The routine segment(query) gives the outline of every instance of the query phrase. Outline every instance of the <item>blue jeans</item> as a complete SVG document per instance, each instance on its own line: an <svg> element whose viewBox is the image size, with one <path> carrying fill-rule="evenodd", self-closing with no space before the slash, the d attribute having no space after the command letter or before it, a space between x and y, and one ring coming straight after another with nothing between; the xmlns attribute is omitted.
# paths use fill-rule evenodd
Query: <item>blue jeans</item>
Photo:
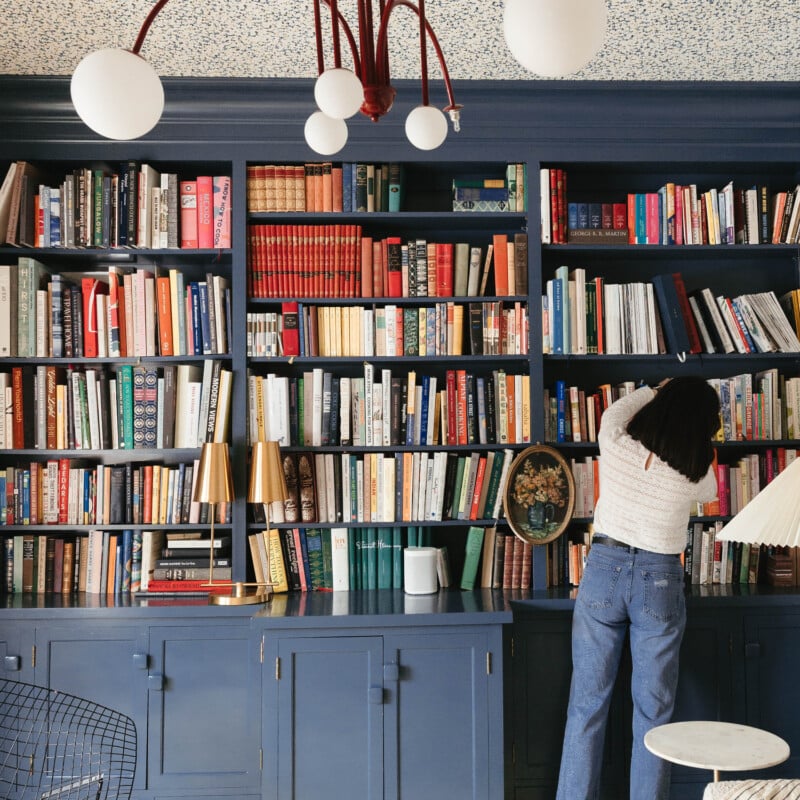
<svg viewBox="0 0 800 800"><path fill-rule="evenodd" d="M599 795L605 730L611 697L626 636L629 630L632 660L633 738L630 778L630 800L665 800L669 795L670 765L646 750L643 740L647 730L670 721L673 712L679 669L679 650L685 626L685 607L683 569L678 556L592 544L580 583L572 623L572 651L573 669L557 796L557 800L595 800Z"/></svg>

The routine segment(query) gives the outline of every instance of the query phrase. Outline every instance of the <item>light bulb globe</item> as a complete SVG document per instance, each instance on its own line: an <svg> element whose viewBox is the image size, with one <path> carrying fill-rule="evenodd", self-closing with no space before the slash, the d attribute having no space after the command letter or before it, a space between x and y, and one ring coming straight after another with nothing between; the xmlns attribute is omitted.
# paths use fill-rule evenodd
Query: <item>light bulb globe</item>
<svg viewBox="0 0 800 800"><path fill-rule="evenodd" d="M138 138L148 133L158 122L164 109L164 93L160 78L150 64L142 58L128 50L109 48L91 53L82 59L73 73L70 87L72 101L76 111L84 123L95 132L107 138L117 140L129 140Z"/></svg>
<svg viewBox="0 0 800 800"><path fill-rule="evenodd" d="M310 115L305 124L304 133L306 141L310 148L320 155L331 155L342 149L347 142L348 132L346 123L342 120L330 118L321 111L316 111Z"/></svg>
<svg viewBox="0 0 800 800"><path fill-rule="evenodd" d="M314 92L315 100L320 110L329 117L342 120L351 117L359 111L364 100L363 86L355 73L348 69L340 68L328 69L320 74L315 83Z"/></svg>
<svg viewBox="0 0 800 800"><path fill-rule="evenodd" d="M411 110L405 122L405 129L406 135L412 145L422 150L432 150L437 148L445 141L448 131L447 117L436 107L425 105L420 105Z"/></svg>
<svg viewBox="0 0 800 800"><path fill-rule="evenodd" d="M546 77L557 77L575 73L585 66L602 47L605 35L607 20L606 0L505 0L504 17L504 33L506 42L512 54L521 65L535 74Z"/></svg>

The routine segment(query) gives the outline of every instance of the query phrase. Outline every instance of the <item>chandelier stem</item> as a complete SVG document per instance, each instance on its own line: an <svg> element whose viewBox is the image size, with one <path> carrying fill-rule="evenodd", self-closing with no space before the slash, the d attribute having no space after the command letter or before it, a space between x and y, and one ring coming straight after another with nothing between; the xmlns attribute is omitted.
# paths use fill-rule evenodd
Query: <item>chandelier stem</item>
<svg viewBox="0 0 800 800"><path fill-rule="evenodd" d="M374 19L372 13L372 0L358 0L358 20L361 61L361 70L359 77L364 85L374 84L376 80L375 45L373 34Z"/></svg>
<svg viewBox="0 0 800 800"><path fill-rule="evenodd" d="M169 0L158 0L147 16L141 27L131 52L138 55L150 27L158 14Z"/></svg>
<svg viewBox="0 0 800 800"><path fill-rule="evenodd" d="M313 6L314 12L314 25L316 44L318 70L318 74L322 74L324 70L324 58L322 40L320 0L314 0Z"/></svg>
<svg viewBox="0 0 800 800"><path fill-rule="evenodd" d="M325 4L331 12L333 20L337 20L338 25L341 25L341 30L344 34L350 47L354 64L354 71L360 78L361 74L361 61L356 40L352 32L342 14L337 10L334 14L332 0L315 0L315 12L319 9L321 1ZM315 28L318 64L318 73L321 74L324 70L324 62L322 36L321 22Z"/></svg>
<svg viewBox="0 0 800 800"><path fill-rule="evenodd" d="M418 7L420 50L420 61L422 92L422 106L429 106L428 76L427 65L426 15L425 17L425 0L419 0Z"/></svg>
<svg viewBox="0 0 800 800"><path fill-rule="evenodd" d="M339 23L338 0L330 0L332 35L334 66L337 69L341 67L340 38L339 37Z"/></svg>

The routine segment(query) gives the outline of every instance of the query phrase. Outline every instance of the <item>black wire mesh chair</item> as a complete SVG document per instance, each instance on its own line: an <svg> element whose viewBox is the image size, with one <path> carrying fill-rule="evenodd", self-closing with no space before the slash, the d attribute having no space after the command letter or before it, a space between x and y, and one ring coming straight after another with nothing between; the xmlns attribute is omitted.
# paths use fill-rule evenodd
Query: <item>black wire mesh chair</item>
<svg viewBox="0 0 800 800"><path fill-rule="evenodd" d="M136 763L137 744L136 729L132 720L121 713L81 698L59 691L15 681L0 679L0 799L8 800L127 800L131 795Z"/></svg>

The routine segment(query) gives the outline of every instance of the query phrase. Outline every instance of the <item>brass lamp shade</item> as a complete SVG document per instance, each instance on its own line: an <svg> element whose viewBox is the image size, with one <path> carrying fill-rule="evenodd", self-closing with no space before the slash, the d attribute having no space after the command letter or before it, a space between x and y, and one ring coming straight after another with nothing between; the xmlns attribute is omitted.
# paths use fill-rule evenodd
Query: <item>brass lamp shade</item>
<svg viewBox="0 0 800 800"><path fill-rule="evenodd" d="M247 500L251 503L258 503L267 504L277 501L283 502L288 496L278 443L274 441L256 441L252 447L250 476Z"/></svg>
<svg viewBox="0 0 800 800"><path fill-rule="evenodd" d="M193 498L195 502L199 502L215 504L225 502L231 502L234 498L233 482L228 443L222 442L207 443L202 444L199 466L199 472Z"/></svg>

